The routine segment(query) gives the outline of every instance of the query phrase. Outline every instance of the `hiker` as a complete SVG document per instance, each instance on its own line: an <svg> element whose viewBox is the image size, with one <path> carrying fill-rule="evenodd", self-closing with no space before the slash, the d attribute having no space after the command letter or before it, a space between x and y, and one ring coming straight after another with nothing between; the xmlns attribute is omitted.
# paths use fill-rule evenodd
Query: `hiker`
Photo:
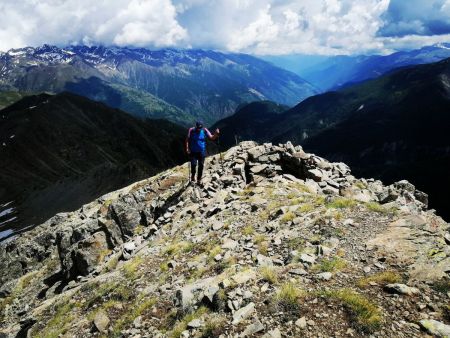
<svg viewBox="0 0 450 338"><path fill-rule="evenodd" d="M206 140L208 139L213 141L218 138L220 133L219 129L216 129L213 136L208 129L203 127L203 121L197 121L196 126L189 129L185 144L186 148L186 151L190 158L191 166L191 173L190 182L195 184L195 176L197 164L198 162L197 182L200 186L203 171L204 163L206 155Z"/></svg>

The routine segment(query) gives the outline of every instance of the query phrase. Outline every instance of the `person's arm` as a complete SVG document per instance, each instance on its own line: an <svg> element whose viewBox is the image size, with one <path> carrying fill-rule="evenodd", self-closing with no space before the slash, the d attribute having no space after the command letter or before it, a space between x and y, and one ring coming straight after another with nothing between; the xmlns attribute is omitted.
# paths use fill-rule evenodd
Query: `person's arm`
<svg viewBox="0 0 450 338"><path fill-rule="evenodd" d="M214 133L215 134L211 134L211 133L206 127L205 129L206 133L209 140L213 141L217 139L218 138L220 133L219 129L216 129Z"/></svg>
<svg viewBox="0 0 450 338"><path fill-rule="evenodd" d="M189 143L191 133L192 129L191 127L188 131L188 134L185 141L185 150L188 155L190 154Z"/></svg>

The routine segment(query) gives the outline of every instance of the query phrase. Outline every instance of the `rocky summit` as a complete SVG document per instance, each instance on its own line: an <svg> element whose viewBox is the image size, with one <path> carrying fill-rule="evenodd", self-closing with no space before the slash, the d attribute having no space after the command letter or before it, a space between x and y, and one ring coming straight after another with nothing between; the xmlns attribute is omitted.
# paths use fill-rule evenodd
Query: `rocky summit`
<svg viewBox="0 0 450 338"><path fill-rule="evenodd" d="M450 337L450 227L432 210L427 210L427 195L405 180L386 186L374 179L355 178L345 163L332 163L289 143L277 145L244 142L226 152L208 158L202 186L188 186L188 165L182 165L104 196L74 212L57 214L39 227L0 243L0 337L331 337Z"/></svg>

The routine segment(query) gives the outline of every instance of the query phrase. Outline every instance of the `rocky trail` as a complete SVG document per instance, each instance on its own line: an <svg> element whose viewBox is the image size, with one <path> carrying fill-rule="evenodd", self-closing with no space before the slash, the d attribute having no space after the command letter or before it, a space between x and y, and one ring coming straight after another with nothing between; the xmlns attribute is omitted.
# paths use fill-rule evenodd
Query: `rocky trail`
<svg viewBox="0 0 450 338"><path fill-rule="evenodd" d="M188 169L186 164L106 195L75 212L59 214L32 230L0 243L0 337L340 337L450 337L450 226L431 210L427 210L427 196L405 180L386 186L378 180L355 178L346 164L329 162L289 143L278 145L244 142L225 153L208 158L202 187L187 185Z"/></svg>

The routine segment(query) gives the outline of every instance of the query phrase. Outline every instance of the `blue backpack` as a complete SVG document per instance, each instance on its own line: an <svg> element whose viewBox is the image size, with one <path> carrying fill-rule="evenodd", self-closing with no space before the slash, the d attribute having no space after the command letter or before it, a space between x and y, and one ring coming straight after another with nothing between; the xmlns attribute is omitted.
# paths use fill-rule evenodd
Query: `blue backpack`
<svg viewBox="0 0 450 338"><path fill-rule="evenodd" d="M198 152L205 153L206 151L206 142L207 136L205 131L202 127L199 131L195 128L192 128L190 133L189 142L189 147L192 153L193 152Z"/></svg>

